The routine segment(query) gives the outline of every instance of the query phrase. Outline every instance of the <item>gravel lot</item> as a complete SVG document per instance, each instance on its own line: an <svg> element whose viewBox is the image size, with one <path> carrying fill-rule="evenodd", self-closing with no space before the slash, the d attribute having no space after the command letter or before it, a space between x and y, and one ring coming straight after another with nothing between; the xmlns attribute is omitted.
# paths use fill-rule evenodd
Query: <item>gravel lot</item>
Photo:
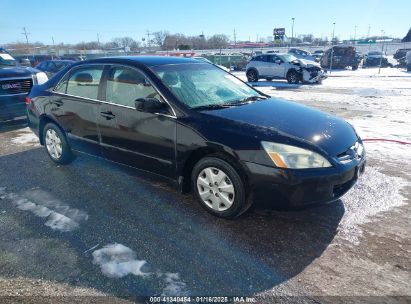
<svg viewBox="0 0 411 304"><path fill-rule="evenodd" d="M328 303L355 301L361 296L362 301L404 303L411 301L411 164L411 145L367 141L368 166L359 183L338 202L298 211L278 210L257 203L249 213L234 221L218 219L208 214L188 195L181 195L167 183L141 172L82 154L71 166L57 166L51 162L35 136L26 128L14 127L0 132L0 296L76 296L59 301L122 301L130 297L164 295L254 296L258 303L269 303L274 300L287 302ZM411 142L411 74L395 69L382 69L381 75L376 68L354 71L335 71L322 85L306 86L289 85L281 81L256 83L264 93L309 105L349 120L363 138L384 138ZM244 79L244 73L236 73Z"/></svg>

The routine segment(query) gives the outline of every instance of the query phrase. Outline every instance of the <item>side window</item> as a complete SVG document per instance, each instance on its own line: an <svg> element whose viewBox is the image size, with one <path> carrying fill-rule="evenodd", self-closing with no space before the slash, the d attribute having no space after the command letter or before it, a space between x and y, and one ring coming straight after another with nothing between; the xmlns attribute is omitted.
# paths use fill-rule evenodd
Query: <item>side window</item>
<svg viewBox="0 0 411 304"><path fill-rule="evenodd" d="M134 69L123 67L112 67L108 76L106 90L106 100L113 103L124 106L135 107L135 100L141 98L154 98L161 100L160 96L143 74Z"/></svg>
<svg viewBox="0 0 411 304"><path fill-rule="evenodd" d="M101 78L103 70L103 67L98 66L96 67L88 67L82 68L75 70L68 80L67 84L67 88L66 92L71 95L81 97L93 99L98 99L98 91Z"/></svg>

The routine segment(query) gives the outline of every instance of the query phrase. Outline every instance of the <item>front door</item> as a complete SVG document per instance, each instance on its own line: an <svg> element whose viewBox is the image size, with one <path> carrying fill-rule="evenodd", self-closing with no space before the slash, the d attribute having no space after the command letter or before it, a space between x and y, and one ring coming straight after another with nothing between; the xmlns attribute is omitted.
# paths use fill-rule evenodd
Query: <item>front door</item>
<svg viewBox="0 0 411 304"><path fill-rule="evenodd" d="M175 177L175 153L176 119L172 114L170 108L170 113L149 113L137 111L135 105L135 100L141 98L154 98L165 102L143 73L133 68L124 66L112 66L108 71L105 82L105 102L100 105L98 120L99 124L103 154L109 159L132 166L170 177Z"/></svg>

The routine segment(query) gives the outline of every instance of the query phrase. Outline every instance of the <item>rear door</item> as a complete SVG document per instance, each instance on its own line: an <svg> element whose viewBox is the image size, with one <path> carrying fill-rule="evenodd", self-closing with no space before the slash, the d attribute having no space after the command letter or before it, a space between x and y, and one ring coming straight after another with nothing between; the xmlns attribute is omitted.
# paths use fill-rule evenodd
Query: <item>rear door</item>
<svg viewBox="0 0 411 304"><path fill-rule="evenodd" d="M165 103L165 101L145 75L140 71L131 67L120 65L113 65L107 73L104 81L105 101L100 107L98 120L100 129L102 150L105 157L115 161L170 177L175 177L175 153L176 119L170 106L168 113L149 113L137 111L135 107L135 100L141 98L155 98Z"/></svg>
<svg viewBox="0 0 411 304"><path fill-rule="evenodd" d="M99 109L101 90L101 80L104 68L104 65L83 65L72 70L56 87L54 91L54 95L47 107L46 112L60 124L66 132L72 149L98 155L100 154L99 139L99 134L97 126L97 114Z"/></svg>

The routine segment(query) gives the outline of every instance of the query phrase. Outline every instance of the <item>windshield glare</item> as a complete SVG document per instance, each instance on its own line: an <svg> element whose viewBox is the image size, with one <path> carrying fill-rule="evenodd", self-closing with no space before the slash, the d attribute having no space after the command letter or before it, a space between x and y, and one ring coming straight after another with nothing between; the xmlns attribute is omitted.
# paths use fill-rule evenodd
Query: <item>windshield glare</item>
<svg viewBox="0 0 411 304"><path fill-rule="evenodd" d="M169 89L184 103L190 108L194 108L218 105L227 105L238 102L249 97L260 96L260 94L232 75L224 71L209 64L181 64L179 65L169 65L154 67L153 70Z"/></svg>
<svg viewBox="0 0 411 304"><path fill-rule="evenodd" d="M13 57L6 53L0 52L0 66L16 66L17 62L16 61Z"/></svg>

